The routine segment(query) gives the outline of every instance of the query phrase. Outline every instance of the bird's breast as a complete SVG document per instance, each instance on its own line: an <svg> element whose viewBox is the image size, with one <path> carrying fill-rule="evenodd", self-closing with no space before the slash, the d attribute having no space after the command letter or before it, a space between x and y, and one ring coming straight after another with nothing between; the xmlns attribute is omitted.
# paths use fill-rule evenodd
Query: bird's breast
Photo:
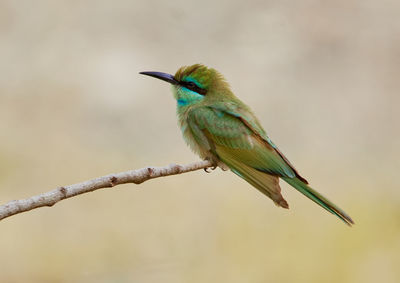
<svg viewBox="0 0 400 283"><path fill-rule="evenodd" d="M210 159L216 159L209 150L209 146L205 142L205 136L203 137L204 134L198 129L197 134L194 133L192 127L197 125L191 125L189 122L189 115L192 107L178 107L177 111L178 117L178 124L181 130L184 139L186 143L190 148L194 152L204 159L206 158ZM197 122L193 121L190 123L194 124Z"/></svg>

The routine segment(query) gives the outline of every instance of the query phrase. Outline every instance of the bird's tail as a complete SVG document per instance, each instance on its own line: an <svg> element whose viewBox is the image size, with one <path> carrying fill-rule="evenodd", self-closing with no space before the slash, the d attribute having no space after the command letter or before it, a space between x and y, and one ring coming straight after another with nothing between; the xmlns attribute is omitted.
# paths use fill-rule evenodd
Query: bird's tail
<svg viewBox="0 0 400 283"><path fill-rule="evenodd" d="M355 222L345 212L326 198L310 187L302 181L300 179L296 178L282 177L282 179L292 186L307 197L328 211L333 214L337 216L344 222L350 226Z"/></svg>
<svg viewBox="0 0 400 283"><path fill-rule="evenodd" d="M279 185L279 178L276 176L270 175L234 160L224 160L224 163L237 175L242 178L256 188L261 192L273 200L276 205L287 209L289 208L288 204L281 194L281 189Z"/></svg>

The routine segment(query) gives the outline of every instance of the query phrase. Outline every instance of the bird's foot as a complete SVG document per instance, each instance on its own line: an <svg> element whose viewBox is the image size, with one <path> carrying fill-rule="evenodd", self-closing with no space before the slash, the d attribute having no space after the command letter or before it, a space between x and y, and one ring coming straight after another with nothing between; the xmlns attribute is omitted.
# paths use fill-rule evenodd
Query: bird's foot
<svg viewBox="0 0 400 283"><path fill-rule="evenodd" d="M215 165L211 167L204 168L204 171L207 173L212 173L210 172L214 170L218 167ZM211 170L211 171L208 170L212 169Z"/></svg>

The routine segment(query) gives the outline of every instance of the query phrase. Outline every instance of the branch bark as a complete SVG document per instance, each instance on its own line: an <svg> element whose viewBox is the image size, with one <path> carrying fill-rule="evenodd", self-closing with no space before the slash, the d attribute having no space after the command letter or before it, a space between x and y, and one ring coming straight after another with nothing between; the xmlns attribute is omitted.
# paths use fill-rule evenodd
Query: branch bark
<svg viewBox="0 0 400 283"><path fill-rule="evenodd" d="M62 186L42 194L19 200L14 200L0 206L0 220L11 216L37 208L47 206L51 207L58 202L65 199L104 188L110 188L122 184L131 183L140 184L150 179L167 176L180 174L207 168L214 166L210 161L205 160L185 165L172 164L165 167L150 167L118 173L111 174L83 182L67 186Z"/></svg>

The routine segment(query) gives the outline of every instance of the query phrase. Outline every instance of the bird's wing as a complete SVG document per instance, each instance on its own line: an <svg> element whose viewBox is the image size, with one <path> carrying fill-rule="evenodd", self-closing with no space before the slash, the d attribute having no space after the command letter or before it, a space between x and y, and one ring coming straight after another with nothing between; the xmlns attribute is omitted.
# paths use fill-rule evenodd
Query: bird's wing
<svg viewBox="0 0 400 283"><path fill-rule="evenodd" d="M295 168L285 156L277 147L268 136L256 117L247 106L241 103L234 103L226 102L213 105L214 109L221 111L239 119L250 129L252 133L263 141L262 143L271 151L273 155L278 155L285 164L286 166L290 167L291 171L295 174L295 176L305 183L308 184L307 180L301 176ZM293 177L292 175L288 177Z"/></svg>
<svg viewBox="0 0 400 283"><path fill-rule="evenodd" d="M266 142L238 117L211 107L202 107L191 111L188 116L188 124L196 141L200 142L231 169L233 172L248 182L275 202L279 206L288 208L288 204L281 195L281 190L279 184L279 177L286 177L291 178L296 177L296 173L292 169L280 155L275 150L271 145Z"/></svg>
<svg viewBox="0 0 400 283"><path fill-rule="evenodd" d="M233 158L250 167L269 174L284 177L296 177L296 172L292 167L281 155L274 146L263 139L259 132L255 130L243 119L239 116L234 115L223 110L212 107L201 107L191 111L188 116L188 125L194 130L193 133L197 140L204 140L204 137L197 137L200 130L207 139L211 149L223 161L224 158Z"/></svg>

